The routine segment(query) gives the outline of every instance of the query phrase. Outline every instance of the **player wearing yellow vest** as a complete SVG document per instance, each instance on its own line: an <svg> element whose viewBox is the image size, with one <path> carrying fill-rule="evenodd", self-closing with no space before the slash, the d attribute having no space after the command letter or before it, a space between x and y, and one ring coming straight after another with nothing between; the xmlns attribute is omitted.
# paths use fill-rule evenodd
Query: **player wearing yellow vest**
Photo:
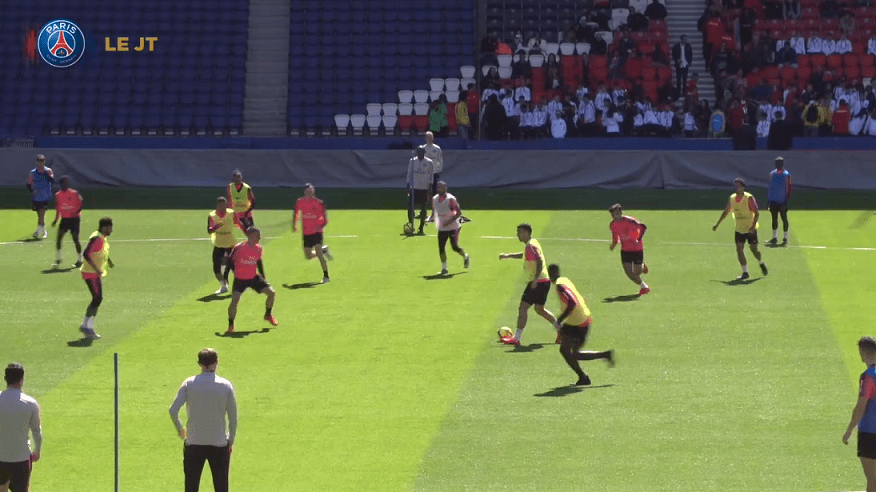
<svg viewBox="0 0 876 492"><path fill-rule="evenodd" d="M227 207L228 202L224 196L217 197L216 209L209 214L207 231L210 235L214 247L212 256L213 262L213 270L216 278L220 283L220 289L215 292L216 295L228 292L228 280L231 262L227 260L236 242L233 233L234 226L239 223L233 210ZM224 273L220 270L225 266Z"/></svg>
<svg viewBox="0 0 876 492"><path fill-rule="evenodd" d="M737 280L744 280L749 278L749 274L744 250L745 242L749 243L751 251L759 263L764 276L768 275L768 269L758 249L758 240L757 233L759 213L755 198L749 193L745 191L745 181L741 178L737 178L734 182L736 186L736 192L731 195L723 212L717 223L713 227L714 232L729 213L732 212L736 223L735 238L738 259L743 271Z"/></svg>
<svg viewBox="0 0 876 492"><path fill-rule="evenodd" d="M98 309L103 300L101 278L107 275L107 266L112 269L114 265L109 256L109 244L107 239L113 230L113 223L111 218L105 217L99 220L98 230L90 236L84 251L83 257L84 261L80 269L83 278L92 296L92 300L87 309L84 321L80 327L80 331L89 339L97 339L102 338L95 332L95 321Z"/></svg>
<svg viewBox="0 0 876 492"><path fill-rule="evenodd" d="M502 342L506 344L519 345L527 320L529 307L534 306L537 313L553 325L559 331L559 325L553 314L545 308L550 285L544 254L537 240L531 238L532 230L531 225L526 222L517 226L517 236L520 242L525 243L525 250L521 253L503 253L498 256L500 260L512 258L524 260L524 269L527 274L527 283L521 299L518 312L516 333L512 336L503 337Z"/></svg>
<svg viewBox="0 0 876 492"><path fill-rule="evenodd" d="M242 172L236 169L233 173L233 182L229 184L227 189L228 199L235 214L235 219L238 225L244 232L255 224L252 214L252 210L255 205L255 198L251 187L242 180Z"/></svg>
<svg viewBox="0 0 876 492"><path fill-rule="evenodd" d="M610 366L614 366L613 350L601 351L579 351L586 341L591 323L591 314L584 299L569 279L561 276L559 265L553 264L548 267L549 279L555 286L563 311L556 321L561 325L560 332L560 352L566 362L579 377L575 385L581 386L590 385L591 381L587 374L581 369L579 361L588 360L605 359Z"/></svg>

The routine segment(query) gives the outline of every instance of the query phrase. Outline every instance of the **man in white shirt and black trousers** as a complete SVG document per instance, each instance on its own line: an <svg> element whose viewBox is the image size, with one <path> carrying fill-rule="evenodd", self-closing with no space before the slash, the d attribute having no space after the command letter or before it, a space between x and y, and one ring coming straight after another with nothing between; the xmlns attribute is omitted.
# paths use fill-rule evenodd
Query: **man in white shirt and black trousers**
<svg viewBox="0 0 876 492"><path fill-rule="evenodd" d="M418 204L421 208L420 217L419 215L420 223L418 231L419 236L424 234L423 230L426 218L426 206L430 198L430 193L435 175L435 166L433 161L425 156L425 148L423 146L416 148L416 156L410 159L407 172L407 187L409 200L408 221L412 230L414 219L414 209Z"/></svg>
<svg viewBox="0 0 876 492"><path fill-rule="evenodd" d="M42 441L40 413L40 408L36 400L22 392L24 377L24 367L20 364L14 363L8 365L5 371L6 390L0 393L0 490L15 492L28 492L32 463L39 460ZM33 437L33 449L31 450L28 439L29 430Z"/></svg>
<svg viewBox="0 0 876 492"><path fill-rule="evenodd" d="M209 347L198 352L198 363L202 371L199 375L190 377L183 382L174 401L169 410L171 418L181 438L185 441L184 454L185 492L197 492L205 461L209 462L212 475L215 492L229 492L229 478L230 458L237 428L237 411L235 391L231 383L215 374L218 363L218 353ZM186 406L187 422L184 428L179 418L179 412L184 403Z"/></svg>

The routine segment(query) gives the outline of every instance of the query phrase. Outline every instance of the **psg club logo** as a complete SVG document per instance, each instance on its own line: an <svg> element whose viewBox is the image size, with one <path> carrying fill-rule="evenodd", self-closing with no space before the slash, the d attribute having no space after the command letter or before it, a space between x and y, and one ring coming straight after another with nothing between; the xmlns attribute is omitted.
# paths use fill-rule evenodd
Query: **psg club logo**
<svg viewBox="0 0 876 492"><path fill-rule="evenodd" d="M85 37L79 26L68 20L59 19L49 22L40 30L37 42L38 51L42 59L51 66L59 68L66 68L76 63L83 56L85 49Z"/></svg>

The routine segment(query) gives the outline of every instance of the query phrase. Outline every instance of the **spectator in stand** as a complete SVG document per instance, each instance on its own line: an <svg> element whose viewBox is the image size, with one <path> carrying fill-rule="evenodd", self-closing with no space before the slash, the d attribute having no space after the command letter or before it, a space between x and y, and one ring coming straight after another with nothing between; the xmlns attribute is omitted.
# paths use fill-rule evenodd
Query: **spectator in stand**
<svg viewBox="0 0 876 492"><path fill-rule="evenodd" d="M580 77L581 75L580 82L586 87L590 87L590 67L589 69L590 61L590 54L582 54L580 60L581 68Z"/></svg>
<svg viewBox="0 0 876 492"><path fill-rule="evenodd" d="M608 66L608 77L611 79L618 79L624 77L624 63L621 59L618 53L615 52L611 57Z"/></svg>
<svg viewBox="0 0 876 492"><path fill-rule="evenodd" d="M709 128L709 124L712 111L708 100L703 99L698 106L692 108L692 113L696 119L697 131L696 136L701 138L706 136Z"/></svg>
<svg viewBox="0 0 876 492"><path fill-rule="evenodd" d="M447 114L446 99L445 95L442 93L438 100L432 102L428 113L429 121L429 130L432 131L435 136L442 138L447 138L449 135L449 126Z"/></svg>
<svg viewBox="0 0 876 492"><path fill-rule="evenodd" d="M761 78L758 85L752 91L753 99L760 101L768 101L770 98L772 93L772 89L767 83L766 79Z"/></svg>
<svg viewBox="0 0 876 492"><path fill-rule="evenodd" d="M728 84L727 82L726 88L731 94L731 96L741 100L745 97L748 92L747 79L744 75L742 69L738 69L736 74L727 77Z"/></svg>
<svg viewBox="0 0 876 492"><path fill-rule="evenodd" d="M838 18L840 13L838 4L837 4L836 0L823 0L820 6L821 18L827 19L834 18Z"/></svg>
<svg viewBox="0 0 876 492"><path fill-rule="evenodd" d="M533 138L540 138L548 135L548 115L544 99L541 100L532 112L533 116Z"/></svg>
<svg viewBox="0 0 876 492"><path fill-rule="evenodd" d="M876 136L876 110L869 113L865 122L861 134L862 135Z"/></svg>
<svg viewBox="0 0 876 492"><path fill-rule="evenodd" d="M856 28L856 21L852 11L846 10L840 19L839 25L841 32L846 34L850 34L854 32Z"/></svg>
<svg viewBox="0 0 876 492"><path fill-rule="evenodd" d="M457 126L457 133L459 137L467 140L471 138L471 125L468 108L467 97L468 91L464 91L460 94L460 98L459 102L455 104L455 119Z"/></svg>
<svg viewBox="0 0 876 492"><path fill-rule="evenodd" d="M495 66L491 66L487 73L482 80L483 84L487 87L498 87L500 80L497 68Z"/></svg>
<svg viewBox="0 0 876 492"><path fill-rule="evenodd" d="M563 84L560 72L558 68L552 66L546 70L545 81L545 91L556 91L560 90L563 86Z"/></svg>
<svg viewBox="0 0 876 492"><path fill-rule="evenodd" d="M521 49L517 53L514 57L515 59L512 65L512 78L526 77L527 78L531 77L531 67L526 57L526 51Z"/></svg>
<svg viewBox="0 0 876 492"><path fill-rule="evenodd" d="M797 99L801 101L808 105L809 102L817 98L817 93L816 93L812 83L808 83L805 88L801 93Z"/></svg>
<svg viewBox="0 0 876 492"><path fill-rule="evenodd" d="M473 138L477 133L479 128L480 106L480 99L474 83L469 83L467 89L465 92L465 98L461 97L460 103L464 102L467 106L469 118L471 125L471 130L470 134Z"/></svg>
<svg viewBox="0 0 876 492"><path fill-rule="evenodd" d="M527 103L532 101L531 91L525 78L521 76L518 79L518 85L514 92L514 96L516 100L520 100L522 97Z"/></svg>
<svg viewBox="0 0 876 492"><path fill-rule="evenodd" d="M819 105L816 100L812 100L804 107L803 112L804 134L806 136L818 136L818 133L821 119Z"/></svg>
<svg viewBox="0 0 876 492"><path fill-rule="evenodd" d="M697 72L694 72L691 77L691 79L687 82L685 92L685 101L690 103L691 108L699 104L699 97L698 82L699 76Z"/></svg>
<svg viewBox="0 0 876 492"><path fill-rule="evenodd" d="M815 54L822 53L823 48L822 46L824 41L821 37L814 33L807 41L807 54Z"/></svg>
<svg viewBox="0 0 876 492"><path fill-rule="evenodd" d="M830 135L832 131L832 115L833 113L830 108L831 100L829 96L825 96L819 105L819 135L824 136Z"/></svg>
<svg viewBox="0 0 876 492"><path fill-rule="evenodd" d="M869 119L869 116L866 108L862 108L859 112L854 115L850 120L849 127L849 134L857 136L862 134Z"/></svg>
<svg viewBox="0 0 876 492"><path fill-rule="evenodd" d="M605 84L600 84L596 95L594 101L594 106L596 110L599 115L605 113L612 103L612 97Z"/></svg>
<svg viewBox="0 0 876 492"><path fill-rule="evenodd" d="M738 38L740 41L740 46L744 46L751 43L755 25L757 21L757 15L753 9L747 8L743 10L743 11L738 20Z"/></svg>
<svg viewBox="0 0 876 492"><path fill-rule="evenodd" d="M789 150L792 145L793 130L789 122L786 121L782 113L776 112L773 116L774 119L770 126L767 138L767 148L770 150Z"/></svg>
<svg viewBox="0 0 876 492"><path fill-rule="evenodd" d="M597 116L595 104L590 101L589 97L586 96L579 105L577 109L576 120L576 124L579 136L593 136L598 133L598 128L596 120L596 116Z"/></svg>
<svg viewBox="0 0 876 492"><path fill-rule="evenodd" d="M618 54L623 64L625 64L627 60L635 55L636 48L636 44L625 28L621 28L618 32L617 46Z"/></svg>
<svg viewBox="0 0 876 492"><path fill-rule="evenodd" d="M781 117L783 120L787 118L787 110L785 106L781 104L776 104L771 106L772 112L767 114L769 114L769 117L772 123L775 123L778 117Z"/></svg>
<svg viewBox="0 0 876 492"><path fill-rule="evenodd" d="M837 53L837 40L827 37L822 40L822 51L821 51L824 55L828 56L832 54Z"/></svg>
<svg viewBox="0 0 876 492"><path fill-rule="evenodd" d="M630 7L629 10L629 14L627 20L627 25L630 30L634 32L647 32L649 29L649 21L647 17L643 14L638 12L634 8Z"/></svg>
<svg viewBox="0 0 876 492"><path fill-rule="evenodd" d="M551 122L551 136L556 139L560 139L565 138L567 131L567 125L565 120L561 117L554 117Z"/></svg>
<svg viewBox="0 0 876 492"><path fill-rule="evenodd" d="M687 41L687 35L680 35L680 41L673 46L672 51L672 58L675 66L676 74L676 87L680 90L686 87L689 68L693 57L692 47Z"/></svg>
<svg viewBox="0 0 876 492"><path fill-rule="evenodd" d="M683 130L685 138L692 138L697 134L698 130L695 113L693 112L692 108L696 108L696 105L685 103L685 108Z"/></svg>
<svg viewBox="0 0 876 492"><path fill-rule="evenodd" d="M745 109L743 106L741 101L736 99L731 99L727 107L726 116L726 121L727 127L731 136L737 134L741 129L745 122Z"/></svg>
<svg viewBox="0 0 876 492"><path fill-rule="evenodd" d="M760 100L756 109L755 110L755 114L759 115L761 114L766 115L767 119L770 119L770 116L773 110L773 106L766 100Z"/></svg>
<svg viewBox="0 0 876 492"><path fill-rule="evenodd" d="M626 91L621 85L621 81L615 81L610 92L611 102L613 104L617 107L616 110L621 106L622 106L626 97Z"/></svg>
<svg viewBox="0 0 876 492"><path fill-rule="evenodd" d="M667 103L658 108L660 109L657 115L658 120L661 127L661 135L667 137L671 137L674 131L677 126L675 122L675 116L671 108L671 104Z"/></svg>
<svg viewBox="0 0 876 492"><path fill-rule="evenodd" d="M495 94L490 97L484 109L484 114L483 121L486 126L485 132L488 140L502 140L507 116L504 108Z"/></svg>
<svg viewBox="0 0 876 492"><path fill-rule="evenodd" d="M610 31L609 22L611 19L611 11L607 8L596 8L591 12L590 17L590 22L596 23L599 31Z"/></svg>
<svg viewBox="0 0 876 492"><path fill-rule="evenodd" d="M641 130L643 136L665 136L664 129L661 125L660 122L659 112L649 104L647 104L643 112L643 124Z"/></svg>
<svg viewBox="0 0 876 492"><path fill-rule="evenodd" d="M591 44L590 55L605 55L607 52L607 45L605 41L601 32L597 32L595 35L595 41Z"/></svg>
<svg viewBox="0 0 876 492"><path fill-rule="evenodd" d="M796 69L797 65L797 54L792 46L790 41L785 41L784 47L776 54L776 61L779 66L790 66Z"/></svg>
<svg viewBox="0 0 876 492"><path fill-rule="evenodd" d="M602 123L605 128L605 136L612 137L621 136L621 124L624 120L622 113L618 111L616 107L612 104L605 113L602 118Z"/></svg>
<svg viewBox="0 0 876 492"><path fill-rule="evenodd" d="M852 53L853 47L851 41L847 37L846 32L842 32L839 38L836 42L836 48L835 52L839 54L843 54Z"/></svg>
<svg viewBox="0 0 876 492"><path fill-rule="evenodd" d="M647 6L644 12L644 14L648 19L653 20L663 21L667 17L668 13L664 5L657 0L652 0L652 3Z"/></svg>
<svg viewBox="0 0 876 492"><path fill-rule="evenodd" d="M659 43L655 45L653 53L651 59L652 63L651 64L652 67L668 67L670 63L669 57L663 47L663 43ZM637 57L642 55L636 49Z"/></svg>
<svg viewBox="0 0 876 492"><path fill-rule="evenodd" d="M514 101L513 96L510 89L506 89L506 97L503 101L503 106L506 111L506 121L505 134L507 134L510 139L519 140L520 107L521 103L526 103L522 99L518 101Z"/></svg>
<svg viewBox="0 0 876 492"><path fill-rule="evenodd" d="M870 55L876 55L876 36L869 38L868 45L867 54Z"/></svg>
<svg viewBox="0 0 876 492"><path fill-rule="evenodd" d="M799 0L784 0L783 5L783 12L785 20L792 20L799 19L802 15L802 9L801 4Z"/></svg>
<svg viewBox="0 0 876 492"><path fill-rule="evenodd" d="M850 132L849 129L851 117L851 113L845 99L840 101L839 106L832 116L832 134L840 136L848 136Z"/></svg>
<svg viewBox="0 0 876 492"><path fill-rule="evenodd" d="M770 118L764 113L759 113L758 117L758 121L756 129L756 133L758 138L766 138L769 136L771 123Z"/></svg>
<svg viewBox="0 0 876 492"><path fill-rule="evenodd" d="M529 109L528 105L525 101L521 101L518 105L519 121L519 133L520 139L527 140L525 139L533 138L534 130L534 114Z"/></svg>
<svg viewBox="0 0 876 492"><path fill-rule="evenodd" d="M501 104L505 110L506 116L510 118L516 116L515 112L516 108L516 102L514 98L514 94L512 88L504 88L501 93Z"/></svg>
<svg viewBox="0 0 876 492"><path fill-rule="evenodd" d="M571 95L567 93L568 94L564 94L562 118L566 121L566 132L567 136L577 136L576 124L578 107L576 103L572 101Z"/></svg>
<svg viewBox="0 0 876 492"><path fill-rule="evenodd" d="M558 114L563 114L563 104L561 100L561 96L559 92L555 92L552 100L547 105L547 112L551 120L552 119L556 118Z"/></svg>
<svg viewBox="0 0 876 492"><path fill-rule="evenodd" d="M783 47L786 42L790 43L792 48L797 55L806 55L806 40L802 36L801 37L795 29L791 34L790 38L786 41L782 40L777 41L776 51L780 51Z"/></svg>
<svg viewBox="0 0 876 492"><path fill-rule="evenodd" d="M784 18L783 5L783 0L763 0L764 11L764 15L766 19L771 20L780 20Z"/></svg>
<svg viewBox="0 0 876 492"><path fill-rule="evenodd" d="M754 33L752 45L753 68L762 68L775 62L775 52L772 48L772 44L768 37L759 35L758 33Z"/></svg>

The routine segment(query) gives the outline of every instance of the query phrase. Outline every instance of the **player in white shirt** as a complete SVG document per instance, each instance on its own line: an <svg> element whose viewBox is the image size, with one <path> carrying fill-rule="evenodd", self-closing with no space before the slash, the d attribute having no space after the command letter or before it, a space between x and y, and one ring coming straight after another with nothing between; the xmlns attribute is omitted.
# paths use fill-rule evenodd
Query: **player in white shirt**
<svg viewBox="0 0 876 492"><path fill-rule="evenodd" d="M443 170L443 154L441 149L438 145L434 144L434 133L428 130L425 134L425 144L420 146L424 149L426 159L427 158L433 162L434 170L434 174L431 189L431 194L436 193L436 185L441 173ZM432 222L434 218L434 211L427 220L427 222ZM416 153L412 156L415 157Z"/></svg>
<svg viewBox="0 0 876 492"><path fill-rule="evenodd" d="M408 221L413 230L414 218L414 210L417 204L421 206L420 216L420 223L418 233L422 236L426 217L425 209L429 200L432 182L434 175L434 164L432 160L425 157L425 148L423 146L416 148L416 157L412 157L409 161L407 175L407 187L409 199Z"/></svg>
<svg viewBox="0 0 876 492"><path fill-rule="evenodd" d="M35 399L22 392L24 377L24 367L14 362L6 367L4 377L7 384L6 389L0 392L0 491L24 492L28 490L32 464L40 459L42 441L40 407ZM28 438L29 433L33 438L32 443Z"/></svg>
<svg viewBox="0 0 876 492"><path fill-rule="evenodd" d="M448 275L446 244L449 238L453 250L464 258L464 268L470 268L470 258L458 244L458 238L461 227L460 220L462 216L458 201L454 195L447 193L447 184L443 181L438 181L437 186L438 193L432 198L432 208L436 215L436 226L438 230L438 238L439 254L442 265L439 275Z"/></svg>

